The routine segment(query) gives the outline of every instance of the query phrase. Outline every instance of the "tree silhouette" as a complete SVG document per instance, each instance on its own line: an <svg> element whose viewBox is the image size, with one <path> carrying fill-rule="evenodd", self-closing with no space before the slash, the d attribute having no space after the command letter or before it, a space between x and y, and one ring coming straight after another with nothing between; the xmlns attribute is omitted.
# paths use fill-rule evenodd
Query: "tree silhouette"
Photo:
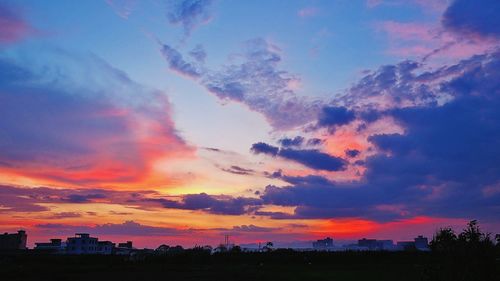
<svg viewBox="0 0 500 281"><path fill-rule="evenodd" d="M273 243L269 241L269 243L268 241L264 247L263 246L264 251L269 252L273 250L274 245Z"/></svg>
<svg viewBox="0 0 500 281"><path fill-rule="evenodd" d="M439 230L437 232L434 236L432 240L429 244L431 250L439 252L448 252L453 251L457 244L457 236L453 230L453 229L449 228L442 228Z"/></svg>

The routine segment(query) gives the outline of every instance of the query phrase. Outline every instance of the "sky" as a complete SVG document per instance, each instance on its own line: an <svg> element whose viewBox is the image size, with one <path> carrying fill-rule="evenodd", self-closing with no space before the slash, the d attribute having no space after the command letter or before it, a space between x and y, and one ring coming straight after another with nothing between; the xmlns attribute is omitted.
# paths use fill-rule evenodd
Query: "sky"
<svg viewBox="0 0 500 281"><path fill-rule="evenodd" d="M58 237L63 238L82 231L115 242L133 240L137 247L154 247L161 244L190 246L207 244L216 245L229 235L232 242L243 244L273 241L284 245L328 237L343 241L365 237L406 240L421 234L431 237L439 227L453 227L459 232L469 220L476 219L487 232L500 233L500 18L495 13L500 7L497 0L296 0L292 1L166 0L94 0L84 1L0 0L0 231L28 230L28 245Z"/></svg>

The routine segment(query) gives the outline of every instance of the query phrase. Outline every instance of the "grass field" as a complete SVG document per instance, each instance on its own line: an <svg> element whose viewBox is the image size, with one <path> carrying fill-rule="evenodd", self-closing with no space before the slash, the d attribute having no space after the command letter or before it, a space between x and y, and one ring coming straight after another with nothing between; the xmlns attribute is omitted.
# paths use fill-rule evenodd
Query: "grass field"
<svg viewBox="0 0 500 281"><path fill-rule="evenodd" d="M500 268L498 260L491 263L472 263L468 265L456 260L445 260L430 253L349 252L333 253L279 251L271 253L231 253L215 255L200 253L188 252L171 256L148 256L135 260L117 256L63 256L26 254L22 255L3 255L0 260L0 280L70 280L74 281L87 280L93 281L102 280L217 280L221 281L230 280L238 281L245 280L335 280L343 281L352 280L477 280L500 280Z"/></svg>

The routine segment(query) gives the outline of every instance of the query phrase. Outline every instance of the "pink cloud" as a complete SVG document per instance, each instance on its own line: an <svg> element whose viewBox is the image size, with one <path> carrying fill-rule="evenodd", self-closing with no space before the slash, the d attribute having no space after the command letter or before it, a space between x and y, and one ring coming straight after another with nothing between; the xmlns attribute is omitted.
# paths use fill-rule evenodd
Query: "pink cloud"
<svg viewBox="0 0 500 281"><path fill-rule="evenodd" d="M4 5L0 4L0 44L6 44L13 43L19 41L23 39L34 32L33 27L22 18L17 12L11 8Z"/></svg>
<svg viewBox="0 0 500 281"><path fill-rule="evenodd" d="M319 11L319 9L315 7L308 7L300 9L297 13L297 15L302 18L306 18L313 17L317 15Z"/></svg>

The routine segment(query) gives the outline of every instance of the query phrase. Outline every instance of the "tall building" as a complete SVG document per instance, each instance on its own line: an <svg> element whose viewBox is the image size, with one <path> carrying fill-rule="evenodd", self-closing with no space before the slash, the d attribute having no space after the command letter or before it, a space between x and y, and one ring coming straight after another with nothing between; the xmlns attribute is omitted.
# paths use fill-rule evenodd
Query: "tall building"
<svg viewBox="0 0 500 281"><path fill-rule="evenodd" d="M26 248L27 239L27 235L25 231L24 230L20 230L16 233L11 233L13 234L5 233L1 235L0 236L0 250L25 250Z"/></svg>
<svg viewBox="0 0 500 281"><path fill-rule="evenodd" d="M71 237L67 238L66 249L67 254L96 254L98 251L98 238L92 237L86 233L76 233L75 237Z"/></svg>

